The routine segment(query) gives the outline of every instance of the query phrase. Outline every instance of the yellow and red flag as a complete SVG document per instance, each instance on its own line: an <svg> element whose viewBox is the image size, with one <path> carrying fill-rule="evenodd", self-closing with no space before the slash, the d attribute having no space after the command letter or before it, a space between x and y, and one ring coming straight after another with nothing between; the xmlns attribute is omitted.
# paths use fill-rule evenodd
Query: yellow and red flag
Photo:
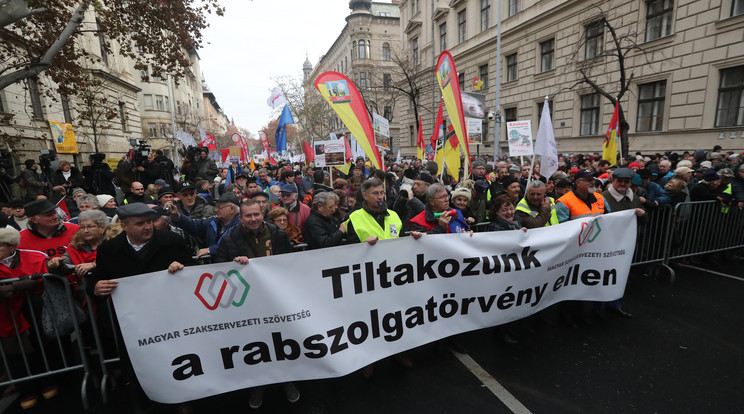
<svg viewBox="0 0 744 414"><path fill-rule="evenodd" d="M611 165L617 165L617 159L619 135L619 100L615 106L614 112L602 146L602 158L610 162Z"/></svg>
<svg viewBox="0 0 744 414"><path fill-rule="evenodd" d="M479 79L478 77L474 77L473 84L474 89L476 90L480 90L482 87L484 83L484 82Z"/></svg>
<svg viewBox="0 0 744 414"><path fill-rule="evenodd" d="M352 81L342 74L337 72L330 71L322 73L315 81L314 85L336 113L355 138L367 156L376 168L382 169L382 160L375 142L375 136L373 127L363 99L357 88Z"/></svg>
<svg viewBox="0 0 744 414"><path fill-rule="evenodd" d="M465 171L469 171L470 167L469 163L470 156L466 131L466 126L462 102L461 92L454 60L448 50L444 50L440 55L435 69L438 82L454 131L458 139L460 147L465 155Z"/></svg>
<svg viewBox="0 0 744 414"><path fill-rule="evenodd" d="M454 177L456 181L459 181L459 169L461 165L460 160L460 151L459 147L460 141L457 137L453 129L453 125L449 124L447 133L445 137L442 146L437 150L436 159L439 168L438 175L442 175L445 164L447 167L447 172Z"/></svg>

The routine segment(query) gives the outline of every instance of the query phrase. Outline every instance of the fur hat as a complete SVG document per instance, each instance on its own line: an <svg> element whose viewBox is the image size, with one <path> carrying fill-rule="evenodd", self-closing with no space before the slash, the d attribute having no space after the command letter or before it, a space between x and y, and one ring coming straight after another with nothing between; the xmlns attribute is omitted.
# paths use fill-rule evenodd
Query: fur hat
<svg viewBox="0 0 744 414"><path fill-rule="evenodd" d="M470 189L464 188L457 188L457 189L453 191L451 195L451 199L453 200L458 197L465 197L469 202L472 194Z"/></svg>

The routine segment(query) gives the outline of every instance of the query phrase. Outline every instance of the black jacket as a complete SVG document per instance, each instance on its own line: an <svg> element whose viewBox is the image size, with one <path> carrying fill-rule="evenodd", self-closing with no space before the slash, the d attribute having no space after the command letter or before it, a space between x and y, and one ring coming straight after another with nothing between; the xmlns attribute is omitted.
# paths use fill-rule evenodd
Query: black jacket
<svg viewBox="0 0 744 414"><path fill-rule="evenodd" d="M339 229L340 223L335 217L327 218L313 209L304 224L303 229L304 240L308 245L308 249L315 249L328 247L339 246L345 234Z"/></svg>
<svg viewBox="0 0 744 414"><path fill-rule="evenodd" d="M53 172L51 180L53 186L60 186L68 182L71 184L71 188L75 188L79 187L82 188L84 184L84 180L82 175L78 169L73 166L70 171L71 174L68 180L66 180L63 174L62 170L58 169Z"/></svg>
<svg viewBox="0 0 744 414"><path fill-rule="evenodd" d="M238 256L247 256L247 250L241 232L242 225L238 225L225 235L219 243L216 255L212 258L215 263L231 261ZM292 247L289 238L285 232L274 225L269 223L263 223L267 227L270 235L271 247L271 251L272 255L288 253L292 252Z"/></svg>
<svg viewBox="0 0 744 414"><path fill-rule="evenodd" d="M109 280L157 271L166 270L171 263L176 261L186 265L194 264L192 257L184 239L173 233L167 231L155 230L152 239L139 252L135 252L129 243L124 232L112 239L102 243L98 249L96 260L96 268L93 274L87 277L87 291L91 296L98 280Z"/></svg>

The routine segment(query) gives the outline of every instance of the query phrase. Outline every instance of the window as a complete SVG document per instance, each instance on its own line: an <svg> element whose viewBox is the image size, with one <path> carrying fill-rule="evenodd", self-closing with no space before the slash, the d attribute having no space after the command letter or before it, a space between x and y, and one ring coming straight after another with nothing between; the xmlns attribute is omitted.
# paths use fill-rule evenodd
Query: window
<svg viewBox="0 0 744 414"><path fill-rule="evenodd" d="M541 68L541 72L545 72L554 69L554 46L555 40L551 39L540 43Z"/></svg>
<svg viewBox="0 0 744 414"><path fill-rule="evenodd" d="M481 89L485 89L488 88L488 66L487 64L485 65L481 65L479 68L479 78L483 83Z"/></svg>
<svg viewBox="0 0 744 414"><path fill-rule="evenodd" d="M389 90L392 86L392 78L391 74L387 73L386 73L384 74L383 75L383 86L385 90Z"/></svg>
<svg viewBox="0 0 744 414"><path fill-rule="evenodd" d="M366 42L366 54L367 58L372 58L371 53L371 43L368 39Z"/></svg>
<svg viewBox="0 0 744 414"><path fill-rule="evenodd" d="M490 0L481 0L481 31L484 31L488 29L490 21Z"/></svg>
<svg viewBox="0 0 744 414"><path fill-rule="evenodd" d="M140 70L141 80L147 82L145 81L149 81L149 76L147 68L142 70Z"/></svg>
<svg viewBox="0 0 744 414"><path fill-rule="evenodd" d="M34 119L40 120L44 119L43 108L40 91L38 84L38 79L34 77L28 77L28 84L32 107L32 115Z"/></svg>
<svg viewBox="0 0 744 414"><path fill-rule="evenodd" d="M461 91L464 91L465 80L464 73L459 73L458 76L458 81L460 88Z"/></svg>
<svg viewBox="0 0 744 414"><path fill-rule="evenodd" d="M390 61L391 59L391 53L390 44L386 42L382 44L382 59L385 61Z"/></svg>
<svg viewBox="0 0 744 414"><path fill-rule="evenodd" d="M461 43L465 41L467 32L466 31L466 10L462 10L462 11L458 13L458 43Z"/></svg>
<svg viewBox="0 0 744 414"><path fill-rule="evenodd" d="M520 12L521 10L521 0L509 0L509 15L510 17Z"/></svg>
<svg viewBox="0 0 744 414"><path fill-rule="evenodd" d="M99 46L101 58L102 62L106 65L108 65L108 59L104 35L103 30L101 27L100 20L96 19L97 26L98 30L97 36L99 41Z"/></svg>
<svg viewBox="0 0 744 414"><path fill-rule="evenodd" d="M145 109L153 109L153 95L149 94L145 94L144 97L144 101Z"/></svg>
<svg viewBox="0 0 744 414"><path fill-rule="evenodd" d="M63 116L65 124L66 123L71 123L72 121L71 111L70 110L68 98L65 96L60 94L60 100L62 108Z"/></svg>
<svg viewBox="0 0 744 414"><path fill-rule="evenodd" d="M506 82L516 81L518 72L517 61L517 55L516 53L506 57L506 64L507 74L506 72L507 77Z"/></svg>
<svg viewBox="0 0 744 414"><path fill-rule="evenodd" d="M168 137L169 135L169 130L168 125L164 123L160 123L159 125L160 135L162 137Z"/></svg>
<svg viewBox="0 0 744 414"><path fill-rule="evenodd" d="M671 34L671 29L673 9L674 4L672 0L647 0L646 25L646 41L650 41L664 37Z"/></svg>
<svg viewBox="0 0 744 414"><path fill-rule="evenodd" d="M663 118L663 113L665 101L666 80L639 85L638 100L638 113L637 126L636 130L640 132L647 131L658 131L662 130Z"/></svg>
<svg viewBox="0 0 744 414"><path fill-rule="evenodd" d="M410 141L411 145L416 145L416 142L417 138L415 134L414 125L409 125L409 127Z"/></svg>
<svg viewBox="0 0 744 414"><path fill-rule="evenodd" d="M538 104L538 110L537 114L538 118L538 126L542 115L543 108L544 106L544 101L539 103ZM551 121L554 117L553 112L553 104L552 100L550 101L549 102L549 112L551 117Z"/></svg>
<svg viewBox="0 0 744 414"><path fill-rule="evenodd" d="M384 109L383 113L383 117L390 121L391 119L392 121L392 107L390 106L385 106Z"/></svg>
<svg viewBox="0 0 744 414"><path fill-rule="evenodd" d="M352 63L355 59L356 57L356 41L352 41L351 50L351 59Z"/></svg>
<svg viewBox="0 0 744 414"><path fill-rule="evenodd" d="M159 95L155 95L155 109L160 110L165 110L164 102L163 100L163 96Z"/></svg>
<svg viewBox="0 0 744 414"><path fill-rule="evenodd" d="M726 69L720 71L721 76L718 93L718 104L716 116L716 127L731 126L740 126L744 125L744 65Z"/></svg>
<svg viewBox="0 0 744 414"><path fill-rule="evenodd" d="M360 89L366 89L367 85L367 81L366 72L360 72L359 75L359 85Z"/></svg>
<svg viewBox="0 0 744 414"><path fill-rule="evenodd" d="M158 124L152 123L148 123L147 125L148 131L148 135L150 138L154 138L158 137Z"/></svg>
<svg viewBox="0 0 744 414"><path fill-rule="evenodd" d="M447 46L446 39L447 30L446 23L444 23L439 26L439 34L440 48L440 52L446 50Z"/></svg>
<svg viewBox="0 0 744 414"><path fill-rule="evenodd" d="M594 93L581 96L580 134L581 136L590 135L596 135L598 132L598 128L600 108L600 94Z"/></svg>
<svg viewBox="0 0 744 414"><path fill-rule="evenodd" d="M416 38L412 40L412 52L414 66L419 64L419 49L418 38Z"/></svg>
<svg viewBox="0 0 744 414"><path fill-rule="evenodd" d="M364 40L359 40L358 43L358 58L361 59L365 59L367 58L366 49L366 44Z"/></svg>
<svg viewBox="0 0 744 414"><path fill-rule="evenodd" d="M602 53L603 49L603 36L604 24L601 20L590 24L585 27L585 34L586 38L585 47L585 59L591 59Z"/></svg>
<svg viewBox="0 0 744 414"><path fill-rule="evenodd" d="M392 16L391 12L389 12L381 11L380 13L379 11L379 16L384 17L390 17Z"/></svg>
<svg viewBox="0 0 744 414"><path fill-rule="evenodd" d="M744 0L733 0L732 4L732 8L731 17L736 16L744 14Z"/></svg>
<svg viewBox="0 0 744 414"><path fill-rule="evenodd" d="M517 121L517 109L518 108L515 107L511 108L505 108L504 113L504 118L503 122L512 122Z"/></svg>
<svg viewBox="0 0 744 414"><path fill-rule="evenodd" d="M171 110L170 109L169 101L169 97L167 96L163 96L163 100L165 108L163 108L167 111Z"/></svg>

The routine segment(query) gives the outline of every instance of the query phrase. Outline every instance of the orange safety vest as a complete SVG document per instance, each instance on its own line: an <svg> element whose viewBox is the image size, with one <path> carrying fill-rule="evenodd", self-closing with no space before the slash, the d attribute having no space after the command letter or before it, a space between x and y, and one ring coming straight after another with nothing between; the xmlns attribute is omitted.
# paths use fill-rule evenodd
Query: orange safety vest
<svg viewBox="0 0 744 414"><path fill-rule="evenodd" d="M591 204L591 210L586 203L577 197L573 191L570 191L558 199L558 201L564 204L570 211L570 220L578 219L583 217L600 215L605 213L605 201L602 195L595 192L594 195L596 197L597 201Z"/></svg>

